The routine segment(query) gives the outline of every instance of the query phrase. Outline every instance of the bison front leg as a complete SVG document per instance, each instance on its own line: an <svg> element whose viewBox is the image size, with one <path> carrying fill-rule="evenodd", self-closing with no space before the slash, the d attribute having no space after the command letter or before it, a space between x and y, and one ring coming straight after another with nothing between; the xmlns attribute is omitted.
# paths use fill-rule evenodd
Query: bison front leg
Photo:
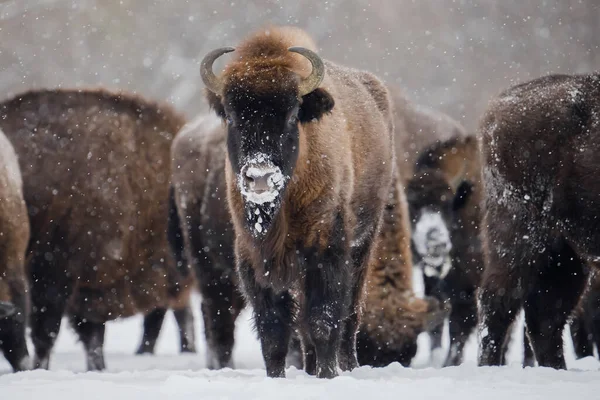
<svg viewBox="0 0 600 400"><path fill-rule="evenodd" d="M276 293L272 288L264 288L256 282L254 271L250 263L241 259L238 264L238 272L246 301L252 305L255 325L259 338L268 377L285 377L285 366L287 353L292 331L294 308L294 302L289 292Z"/></svg>
<svg viewBox="0 0 600 400"><path fill-rule="evenodd" d="M332 244L318 257L308 257L305 285L304 324L316 352L316 377L321 378L332 378L338 375L337 369L338 363L338 353L340 349L342 335L346 335L349 339L345 350L351 352L354 365L356 365L356 332L358 317L357 315L352 316L351 323L347 323L349 304L353 293L351 267L345 256L348 252L341 246ZM346 356L346 362L353 361Z"/></svg>
<svg viewBox="0 0 600 400"><path fill-rule="evenodd" d="M500 205L489 205L482 223L484 243L485 268L477 295L479 318L480 345L479 350L479 365L488 366L499 366L505 364L504 355L510 329L523 303L530 281L538 272L547 258L546 251L533 246L534 239L524 240L530 233L529 226L536 226L536 221L532 221L525 215L517 215ZM540 225L538 243L544 243L543 235L544 228Z"/></svg>
<svg viewBox="0 0 600 400"><path fill-rule="evenodd" d="M562 334L567 320L580 298L585 288L587 273L585 265L568 243L561 239L554 242L550 247L547 263L531 282L530 289L524 305L527 330L535 356L540 366L545 366L560 369L566 369L563 351L563 345Z"/></svg>
<svg viewBox="0 0 600 400"><path fill-rule="evenodd" d="M377 228L374 226L367 230L369 236L359 244L352 248L351 257L354 263L354 268L351 272L349 288L350 294L350 298L347 304L347 316L344 323L339 354L339 362L340 368L344 371L348 371L352 370L358 366L356 343L357 332L360 325L361 310L360 305L361 298L364 291L366 274L375 236Z"/></svg>
<svg viewBox="0 0 600 400"><path fill-rule="evenodd" d="M167 310L164 308L157 308L149 313L144 317L143 330L143 335L142 340L135 354L153 354L158 337L160 333L164 318Z"/></svg>
<svg viewBox="0 0 600 400"><path fill-rule="evenodd" d="M91 321L79 316L74 316L71 320L71 324L77 333L84 346L86 352L87 366L88 371L100 371L106 369L103 351L105 328L105 324Z"/></svg>

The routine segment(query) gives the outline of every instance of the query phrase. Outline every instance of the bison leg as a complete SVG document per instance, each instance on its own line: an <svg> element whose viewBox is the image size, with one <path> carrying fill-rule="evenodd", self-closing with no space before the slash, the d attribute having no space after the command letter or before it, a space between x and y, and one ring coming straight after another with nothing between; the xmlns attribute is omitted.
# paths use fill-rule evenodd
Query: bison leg
<svg viewBox="0 0 600 400"><path fill-rule="evenodd" d="M567 320L580 298L585 288L587 274L584 265L570 246L563 240L559 240L552 245L547 264L534 278L524 305L527 330L537 360L540 366L546 366L561 369L566 368L563 352L563 346L562 333Z"/></svg>
<svg viewBox="0 0 600 400"><path fill-rule="evenodd" d="M31 361L29 357L26 340L26 326L27 322L26 318L28 305L26 282L23 281L18 284L16 284L12 294L12 298L14 305L12 308L13 312L11 315L0 319L0 350L2 350L7 360L15 372L32 369Z"/></svg>
<svg viewBox="0 0 600 400"><path fill-rule="evenodd" d="M443 363L446 357L442 358L442 361L438 364L437 361L440 354L444 353L442 345L444 322L443 320L442 323L430 330L429 334L430 340L431 362L438 365ZM436 276L428 276L423 272L424 291L426 296L431 296L438 299L441 303L447 300L446 294L441 291L443 280Z"/></svg>
<svg viewBox="0 0 600 400"><path fill-rule="evenodd" d="M353 300L358 300L358 288L350 286L357 281L364 278L357 276L352 277L352 272L344 261L344 247L336 245L337 236L342 237L342 229L336 229L334 242L319 256L314 255L307 257L307 268L305 282L305 290L304 323L316 353L316 374L318 378L332 378L338 375L338 353L344 354L341 358L346 368L356 364L356 332L358 321L358 304L351 305ZM343 334L345 338L345 346L341 348ZM347 314L349 309L353 312L352 316Z"/></svg>
<svg viewBox="0 0 600 400"><path fill-rule="evenodd" d="M160 333L164 318L167 310L163 308L157 308L149 313L144 317L143 332L142 340L135 354L153 354L155 350L155 346Z"/></svg>
<svg viewBox="0 0 600 400"><path fill-rule="evenodd" d="M78 316L74 316L71 320L73 326L84 346L86 352L87 366L88 371L98 371L103 370L106 368L104 360L103 349L105 329L105 324L90 321Z"/></svg>
<svg viewBox="0 0 600 400"><path fill-rule="evenodd" d="M571 322L570 327L570 331L576 357L578 359L590 356L593 356L593 343L590 339L590 334L586 323L584 313L578 313Z"/></svg>
<svg viewBox="0 0 600 400"><path fill-rule="evenodd" d="M446 360L443 366L456 366L461 364L463 360L463 353L464 347L469 337L477 325L477 310L475 302L473 298L471 301L464 302L453 302L449 319L449 325L450 347L448 355Z"/></svg>
<svg viewBox="0 0 600 400"><path fill-rule="evenodd" d="M286 357L286 367L294 366L298 369L304 369L304 363L302 345L301 341L297 334L294 334L291 339L289 344L288 353Z"/></svg>
<svg viewBox="0 0 600 400"><path fill-rule="evenodd" d="M241 260L238 265L238 271L246 300L252 305L255 325L257 330L266 367L267 377L285 377L285 364L289 343L291 338L294 312L294 302L289 292L276 293L270 288L261 287L256 281L253 268L248 262Z"/></svg>
<svg viewBox="0 0 600 400"><path fill-rule="evenodd" d="M535 363L535 357L533 351L531 343L527 334L527 328L525 325L523 328L524 332L523 333L523 367L534 367Z"/></svg>
<svg viewBox="0 0 600 400"><path fill-rule="evenodd" d="M193 311L189 306L179 309L174 309L173 312L179 329L180 341L180 352L185 353L196 353L195 340L195 335Z"/></svg>
<svg viewBox="0 0 600 400"><path fill-rule="evenodd" d="M212 369L229 368L233 368L232 355L235 339L235 322L243 306L243 302L230 276L222 277L213 277L209 279L205 276L200 279L200 289L202 296L201 310L204 322L205 336L207 343L207 368ZM216 269L215 272L221 274L220 270Z"/></svg>
<svg viewBox="0 0 600 400"><path fill-rule="evenodd" d="M72 288L64 276L53 276L52 272L60 269L55 265L45 262L39 262L43 255L33 259L30 266L31 298L32 303L31 312L31 337L35 349L34 368L48 369L51 350L58 335L66 305L66 300L71 294Z"/></svg>
<svg viewBox="0 0 600 400"><path fill-rule="evenodd" d="M347 316L344 322L339 353L339 362L340 368L344 371L349 371L359 366L358 365L356 344L357 332L360 325L360 299L364 290L366 276L374 235L369 235L361 245L353 248L352 255L352 259L356 265L352 272L350 284L350 298L348 303L346 312ZM377 228L373 227L369 230L375 232Z"/></svg>
<svg viewBox="0 0 600 400"><path fill-rule="evenodd" d="M529 237L529 226L540 225L535 221L530 221L526 215L518 215L497 205L490 205L482 222L486 264L478 294L480 347L479 348L479 365L504 365L503 356L508 337L508 333L522 305L525 288L528 284L528 278L535 275L544 262L545 256L544 252L534 247L531 241L523 239Z"/></svg>

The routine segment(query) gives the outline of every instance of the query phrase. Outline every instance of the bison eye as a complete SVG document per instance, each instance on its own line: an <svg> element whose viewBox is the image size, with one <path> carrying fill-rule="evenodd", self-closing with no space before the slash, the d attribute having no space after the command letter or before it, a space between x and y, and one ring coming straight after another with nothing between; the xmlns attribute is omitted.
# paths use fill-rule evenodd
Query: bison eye
<svg viewBox="0 0 600 400"><path fill-rule="evenodd" d="M288 124L293 126L297 124L299 120L297 115L291 115L288 120Z"/></svg>
<svg viewBox="0 0 600 400"><path fill-rule="evenodd" d="M231 125L233 124L233 120L231 116L227 115L225 118L225 121L227 125Z"/></svg>

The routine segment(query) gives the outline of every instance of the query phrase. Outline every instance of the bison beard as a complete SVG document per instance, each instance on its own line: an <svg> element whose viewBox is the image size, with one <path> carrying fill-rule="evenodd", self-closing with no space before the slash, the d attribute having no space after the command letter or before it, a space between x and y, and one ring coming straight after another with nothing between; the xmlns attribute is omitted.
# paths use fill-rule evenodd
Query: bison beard
<svg viewBox="0 0 600 400"><path fill-rule="evenodd" d="M252 305L268 377L282 377L293 326L297 326L302 343L307 371L321 377L336 377L338 363L344 371L356 367L356 333L360 317L359 302L364 286L364 276L390 182L393 159L392 127L387 90L371 75L325 63L309 49L289 47L298 44L314 47L311 40L301 30L274 28L253 35L236 50L237 57L219 79L212 73L211 66L216 57L232 50L228 48L212 51L202 62L202 77L209 90L208 97L211 106L228 124L226 173L228 201L236 233L235 248L237 271L246 300ZM259 178L265 179L264 170L276 167L286 179L278 180L276 201L264 202L259 209L251 198L271 188L264 181L258 184L260 191L245 196L243 189L257 188L255 177L245 174L249 167L260 170ZM246 164L258 153L267 154L267 163ZM363 236L362 244L350 249L353 238ZM312 73L308 67L307 58L312 66Z"/></svg>

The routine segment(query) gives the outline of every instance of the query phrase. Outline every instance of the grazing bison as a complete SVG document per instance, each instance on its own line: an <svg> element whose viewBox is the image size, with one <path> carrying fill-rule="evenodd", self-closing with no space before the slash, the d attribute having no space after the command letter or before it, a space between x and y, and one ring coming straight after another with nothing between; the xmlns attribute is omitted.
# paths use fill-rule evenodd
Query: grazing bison
<svg viewBox="0 0 600 400"><path fill-rule="evenodd" d="M24 201L21 175L16 154L10 142L0 129L0 348L15 372L32 368L28 353L25 335L29 305L29 293L25 270L25 258L30 232L26 206Z"/></svg>
<svg viewBox="0 0 600 400"><path fill-rule="evenodd" d="M43 90L24 93L0 104L0 126L11 141L19 158L32 233L28 251L28 267L32 302L31 331L35 352L35 367L48 368L50 353L59 330L63 313L67 313L86 350L88 370L104 369L103 346L105 322L142 312L152 319L171 306L176 309L186 308L193 277L184 264L177 269L167 241L167 230L170 169L170 145L175 134L183 124L182 118L169 109L126 94L114 94L101 90ZM192 333L192 320L183 321L182 333ZM149 332L144 341L155 339Z"/></svg>
<svg viewBox="0 0 600 400"><path fill-rule="evenodd" d="M313 41L301 30L272 28L251 36L236 49L236 56L219 78L212 73L212 64L216 58L235 49L223 48L210 52L202 61L202 78L207 87L209 104L227 124L226 191L235 233L235 252L240 283L247 301L252 305L268 376L284 376L285 359L294 321L298 326L305 354L315 356L306 361L308 371L314 370L319 378L337 376L338 356L342 370L356 367L356 333L360 319L360 304L367 266L380 221L393 170L393 126L390 101L386 88L372 74L340 67L315 55Z"/></svg>
<svg viewBox="0 0 600 400"><path fill-rule="evenodd" d="M600 233L597 228L597 220L600 209L600 163L596 160L599 151L600 75L552 75L512 87L492 101L481 123L481 149L483 161L484 202L483 236L485 268L478 296L481 341L479 359L480 365L498 365L503 361L502 351L506 343L507 332L520 308L524 308L527 331L536 359L541 366L565 368L562 335L565 322L580 299L585 287L590 267L596 267L600 258Z"/></svg>

